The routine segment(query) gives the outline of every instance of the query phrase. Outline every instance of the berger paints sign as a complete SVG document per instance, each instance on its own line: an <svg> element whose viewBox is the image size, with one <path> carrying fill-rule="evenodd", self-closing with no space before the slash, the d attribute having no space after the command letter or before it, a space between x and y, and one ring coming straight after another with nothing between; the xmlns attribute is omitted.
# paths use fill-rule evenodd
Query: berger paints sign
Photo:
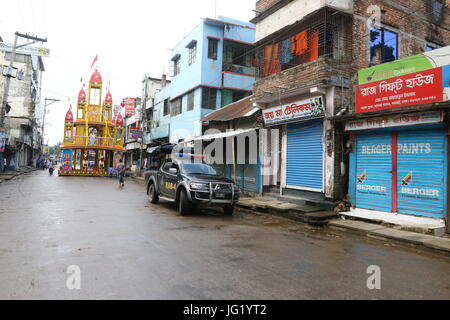
<svg viewBox="0 0 450 320"><path fill-rule="evenodd" d="M295 121L300 119L320 117L324 115L324 106L322 97L316 97L307 99L285 105L272 108L263 111L264 124L271 125Z"/></svg>

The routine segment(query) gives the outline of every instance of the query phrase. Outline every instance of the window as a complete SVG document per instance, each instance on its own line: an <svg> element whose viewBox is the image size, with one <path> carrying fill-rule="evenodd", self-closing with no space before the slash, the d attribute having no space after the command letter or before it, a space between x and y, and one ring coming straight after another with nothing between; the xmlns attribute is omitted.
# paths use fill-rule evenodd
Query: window
<svg viewBox="0 0 450 320"><path fill-rule="evenodd" d="M101 105L100 100L101 99L100 94L100 89L96 88L91 88L90 93L90 105L100 106Z"/></svg>
<svg viewBox="0 0 450 320"><path fill-rule="evenodd" d="M230 90L226 89L222 91L222 106L226 106L230 104L240 100L251 95L251 92L246 91Z"/></svg>
<svg viewBox="0 0 450 320"><path fill-rule="evenodd" d="M196 62L197 48L197 44L195 43L190 46L192 47L189 47L189 65L191 65Z"/></svg>
<svg viewBox="0 0 450 320"><path fill-rule="evenodd" d="M252 62L254 59L254 46L232 42L233 41L225 41L224 46L224 70L227 71L238 73L251 75L255 75L255 71L253 67Z"/></svg>
<svg viewBox="0 0 450 320"><path fill-rule="evenodd" d="M260 63L261 70L260 71L265 77L293 67L299 65L316 60L321 56L328 55L332 55L334 46L333 39L333 35L337 34L332 27L325 24L321 24L318 26L303 30L280 42L268 44L264 47L260 55L263 59L263 63Z"/></svg>
<svg viewBox="0 0 450 320"><path fill-rule="evenodd" d="M172 110L171 115L174 116L178 115L182 113L182 97L180 97L173 101L172 102Z"/></svg>
<svg viewBox="0 0 450 320"><path fill-rule="evenodd" d="M433 0L432 3L432 9L433 17L435 20L436 21L441 21L442 19L442 17L444 5L441 1L435 0Z"/></svg>
<svg viewBox="0 0 450 320"><path fill-rule="evenodd" d="M177 76L180 72L180 57L178 57L174 60L173 61L174 68L173 72L174 76Z"/></svg>
<svg viewBox="0 0 450 320"><path fill-rule="evenodd" d="M217 54L218 52L218 39L208 38L208 58L210 59L217 60L218 56Z"/></svg>
<svg viewBox="0 0 450 320"><path fill-rule="evenodd" d="M170 114L170 108L169 99L165 99L164 102L164 114L162 115L166 116Z"/></svg>
<svg viewBox="0 0 450 320"><path fill-rule="evenodd" d="M216 109L217 93L217 89L213 88L203 87L202 90L202 108L207 109Z"/></svg>
<svg viewBox="0 0 450 320"><path fill-rule="evenodd" d="M398 59L398 35L394 32L383 29L375 29L375 28L371 30L370 37L370 52L371 64L377 64L394 61Z"/></svg>
<svg viewBox="0 0 450 320"><path fill-rule="evenodd" d="M430 51L435 50L435 48L429 45L426 45L425 47L425 51Z"/></svg>
<svg viewBox="0 0 450 320"><path fill-rule="evenodd" d="M194 109L194 103L195 91L190 91L192 92L188 93L187 100L187 111L190 111Z"/></svg>
<svg viewBox="0 0 450 320"><path fill-rule="evenodd" d="M163 171L168 173L170 168L172 168L173 164L173 163L169 161L165 163L164 164L162 168L162 172Z"/></svg>

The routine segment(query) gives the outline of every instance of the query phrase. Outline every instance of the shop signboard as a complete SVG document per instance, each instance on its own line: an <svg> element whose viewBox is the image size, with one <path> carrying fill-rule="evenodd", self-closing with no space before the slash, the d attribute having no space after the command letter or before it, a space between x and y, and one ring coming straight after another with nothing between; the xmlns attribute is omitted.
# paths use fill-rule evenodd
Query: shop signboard
<svg viewBox="0 0 450 320"><path fill-rule="evenodd" d="M263 116L265 125L274 125L283 123L292 122L300 119L315 118L320 117L324 115L324 105L322 97L319 96L308 99L305 99L297 102L284 105L268 109L263 111Z"/></svg>
<svg viewBox="0 0 450 320"><path fill-rule="evenodd" d="M371 112L401 107L446 101L450 100L450 46L441 48L399 60L375 66L358 71L358 86L356 86L356 113Z"/></svg>
<svg viewBox="0 0 450 320"><path fill-rule="evenodd" d="M358 73L358 85L361 85L369 83L388 79L419 72L426 70L445 66L450 64L450 45L442 48L430 51L417 55L387 63L385 63L361 70Z"/></svg>
<svg viewBox="0 0 450 320"><path fill-rule="evenodd" d="M16 51L17 54L30 55L34 56L49 57L50 55L50 50L47 48L31 46L24 46L26 47L17 48ZM0 51L8 52L12 52L13 46L13 44L6 43L2 42L0 42Z"/></svg>
<svg viewBox="0 0 450 320"><path fill-rule="evenodd" d="M127 97L129 98L125 98L125 115L126 117L134 115L135 111L135 106L136 108L135 102L135 98L133 98Z"/></svg>
<svg viewBox="0 0 450 320"><path fill-rule="evenodd" d="M449 70L446 68L439 67L401 76L360 85L356 87L356 112L359 113L371 112L408 106L439 102L444 101L443 72Z"/></svg>
<svg viewBox="0 0 450 320"><path fill-rule="evenodd" d="M129 130L130 134L130 138L133 139L137 139L142 138L142 131L140 131L140 128L132 128L132 126Z"/></svg>
<svg viewBox="0 0 450 320"><path fill-rule="evenodd" d="M377 129L394 127L398 127L418 125L432 124L439 123L443 121L444 114L439 111L431 111L427 112L423 112L397 115L393 116L385 116L373 118L357 120L350 121L346 123L345 128L346 131L353 131L373 129Z"/></svg>

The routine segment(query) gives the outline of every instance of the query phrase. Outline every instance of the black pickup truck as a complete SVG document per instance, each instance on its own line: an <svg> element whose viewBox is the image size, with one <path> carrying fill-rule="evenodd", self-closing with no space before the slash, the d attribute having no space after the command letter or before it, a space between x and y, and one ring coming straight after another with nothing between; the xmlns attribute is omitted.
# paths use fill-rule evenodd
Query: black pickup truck
<svg viewBox="0 0 450 320"><path fill-rule="evenodd" d="M211 165L203 163L197 163L190 160L176 159L169 159L164 161L158 170L150 170L145 172L145 178L148 198L151 204L156 204L161 199L177 202L180 215L187 215L194 210L196 206L216 206L223 207L225 215L232 215L241 193L239 187L231 180L226 178L217 172Z"/></svg>

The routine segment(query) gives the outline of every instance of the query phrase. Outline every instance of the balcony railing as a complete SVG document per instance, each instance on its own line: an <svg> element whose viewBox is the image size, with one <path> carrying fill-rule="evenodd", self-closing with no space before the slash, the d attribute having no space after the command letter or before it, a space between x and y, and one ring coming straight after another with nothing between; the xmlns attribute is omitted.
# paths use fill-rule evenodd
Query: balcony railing
<svg viewBox="0 0 450 320"><path fill-rule="evenodd" d="M351 31L351 20L346 16L334 13L328 10L324 9L313 16L300 22L296 27L289 30L282 39L278 38L269 39L259 45L259 49L257 53L258 77L262 78L279 73L285 70L317 60L322 57L332 58L344 62L351 62L351 39L349 35Z"/></svg>
<svg viewBox="0 0 450 320"><path fill-rule="evenodd" d="M74 139L74 144L78 145L99 146L113 147L114 145L114 138L102 137L91 137L79 136L75 136Z"/></svg>

